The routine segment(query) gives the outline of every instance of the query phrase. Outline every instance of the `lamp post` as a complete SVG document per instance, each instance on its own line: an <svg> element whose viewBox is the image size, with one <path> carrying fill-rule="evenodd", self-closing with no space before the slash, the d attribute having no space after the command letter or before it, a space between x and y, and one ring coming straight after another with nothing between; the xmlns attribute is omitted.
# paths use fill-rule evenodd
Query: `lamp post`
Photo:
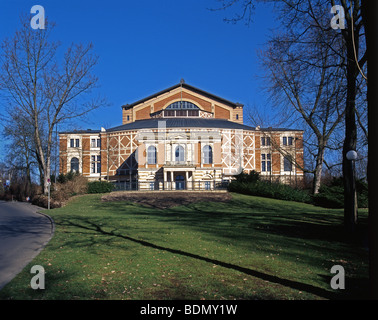
<svg viewBox="0 0 378 320"><path fill-rule="evenodd" d="M347 226L351 228L351 231L354 231L354 229L357 223L357 196L355 178L355 162L357 159L358 153L354 150L350 150L346 153L346 157L349 163L348 164L352 173L349 185L350 189L350 195L352 195L347 201L349 208L348 207L350 213L351 214L344 218L347 220L345 221L346 225Z"/></svg>

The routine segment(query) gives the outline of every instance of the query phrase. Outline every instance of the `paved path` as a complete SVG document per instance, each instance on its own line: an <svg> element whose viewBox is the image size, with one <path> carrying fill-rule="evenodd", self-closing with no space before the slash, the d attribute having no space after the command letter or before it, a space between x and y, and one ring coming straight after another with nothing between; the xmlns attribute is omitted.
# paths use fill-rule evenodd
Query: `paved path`
<svg viewBox="0 0 378 320"><path fill-rule="evenodd" d="M51 238L53 234L53 222L48 216L37 213L41 208L32 205L28 203L16 202L10 202L0 201L0 289L16 276L43 248Z"/></svg>

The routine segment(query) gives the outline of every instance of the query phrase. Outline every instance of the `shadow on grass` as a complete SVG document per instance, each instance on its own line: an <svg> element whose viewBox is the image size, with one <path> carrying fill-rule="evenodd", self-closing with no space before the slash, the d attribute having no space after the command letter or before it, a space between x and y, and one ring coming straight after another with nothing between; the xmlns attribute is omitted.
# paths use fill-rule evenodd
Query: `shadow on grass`
<svg viewBox="0 0 378 320"><path fill-rule="evenodd" d="M332 210L315 207L309 205L290 202L285 202L272 199L253 199L234 199L226 203L196 203L186 206L175 207L168 209L151 208L123 202L101 203L101 210L116 212L120 215L132 214L136 217L155 217L163 222L188 226L204 232L228 239L233 242L237 240L241 244L247 240L255 240L263 234L283 236L287 239L291 238L295 240L302 239L317 240L334 244L350 244L367 248L367 233L366 222L361 223L358 231L353 238L345 232L343 225L343 218L340 210Z"/></svg>
<svg viewBox="0 0 378 320"><path fill-rule="evenodd" d="M109 232L102 229L99 225L87 220L82 220L86 225L85 225L67 220L63 225L84 229L90 231L94 231L103 235L121 238L141 245L147 247L168 252L179 255L199 260L246 274L269 282L281 285L300 291L304 291L326 299L340 299L340 295L334 292L328 291L324 289L310 285L286 279L271 275L258 271L232 264L191 253L158 245L147 241L137 239L126 235L115 233L115 230Z"/></svg>

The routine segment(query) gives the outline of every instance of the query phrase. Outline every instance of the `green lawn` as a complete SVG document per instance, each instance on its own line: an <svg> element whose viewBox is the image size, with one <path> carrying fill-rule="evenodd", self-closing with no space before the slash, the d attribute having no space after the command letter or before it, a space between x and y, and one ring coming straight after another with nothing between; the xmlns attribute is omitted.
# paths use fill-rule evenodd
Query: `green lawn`
<svg viewBox="0 0 378 320"><path fill-rule="evenodd" d="M66 207L52 210L48 213L56 223L55 235L44 250L10 283L0 291L0 299L324 299L365 298L367 290L368 264L368 255L361 236L347 242L342 228L343 210L327 209L305 204L236 194L232 194L232 199L229 203L204 202L162 210L123 202L100 202L100 195L88 195L75 198ZM334 290L330 288L331 267L337 264L342 265L346 271L345 290ZM45 290L34 290L29 286L32 275L30 271L32 265L41 265L46 269ZM361 225L366 226L367 210L361 212Z"/></svg>

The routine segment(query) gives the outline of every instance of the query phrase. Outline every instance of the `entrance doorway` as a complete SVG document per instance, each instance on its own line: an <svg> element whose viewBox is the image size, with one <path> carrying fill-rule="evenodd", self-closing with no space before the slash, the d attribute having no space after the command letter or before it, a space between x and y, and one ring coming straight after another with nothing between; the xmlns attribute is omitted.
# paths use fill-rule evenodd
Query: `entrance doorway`
<svg viewBox="0 0 378 320"><path fill-rule="evenodd" d="M177 175L175 179L176 185L176 190L184 190L185 188L185 180L184 176L180 175Z"/></svg>

